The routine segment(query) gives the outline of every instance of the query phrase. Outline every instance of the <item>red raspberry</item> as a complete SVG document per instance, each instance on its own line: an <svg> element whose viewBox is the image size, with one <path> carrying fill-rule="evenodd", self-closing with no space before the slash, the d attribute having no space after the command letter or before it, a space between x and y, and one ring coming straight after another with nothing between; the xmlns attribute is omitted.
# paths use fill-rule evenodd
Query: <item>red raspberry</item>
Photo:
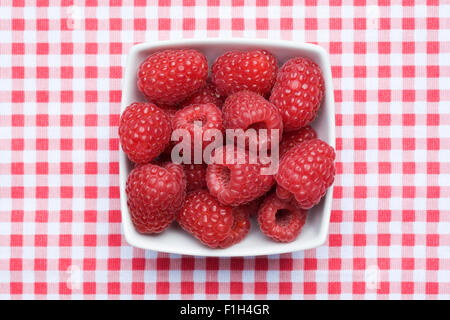
<svg viewBox="0 0 450 320"><path fill-rule="evenodd" d="M258 94L250 91L241 91L229 96L226 100L223 107L223 117L224 127L227 129L243 129L244 131L251 128L256 130L257 134L259 129L267 129L267 139L263 140L258 136L259 143L265 145L269 148L271 147L270 137L271 135L271 130L275 129L278 130L279 138L281 140L283 126L282 119L276 107Z"/></svg>
<svg viewBox="0 0 450 320"><path fill-rule="evenodd" d="M175 104L186 98L205 85L208 74L208 64L205 56L201 53L192 49L184 49L182 50L166 50L157 52L150 55L140 66L138 72L138 89L152 102L158 104Z"/></svg>
<svg viewBox="0 0 450 320"><path fill-rule="evenodd" d="M302 209L308 209L318 203L325 194L328 187L331 186L334 180L335 170L334 162L335 158L335 153L333 148L323 141L319 139L312 139L294 147L287 152L281 160L277 174L275 178L277 182L277 194L285 199L287 191L293 194Z"/></svg>
<svg viewBox="0 0 450 320"><path fill-rule="evenodd" d="M182 228L186 231L192 234L204 244L215 249L217 247L227 238L231 231L234 221L232 208L221 204L205 190L197 190L187 194L185 201L177 219Z"/></svg>
<svg viewBox="0 0 450 320"><path fill-rule="evenodd" d="M167 163L161 166L150 164L139 165L132 170L128 177L126 186L127 202L132 221L137 231L145 234L158 233L168 228L176 216L177 212L181 209L185 195L186 183L182 167L179 165L171 163Z"/></svg>
<svg viewBox="0 0 450 320"><path fill-rule="evenodd" d="M270 53L264 50L240 51L230 51L217 58L211 68L212 74L212 79L220 93L226 96L242 90L249 90L264 95L269 94L275 82L278 66L276 58Z"/></svg>
<svg viewBox="0 0 450 320"><path fill-rule="evenodd" d="M196 104L188 106L183 109L178 111L175 115L172 122L173 128L174 130L179 129L185 129L190 133L192 146L194 146L194 131L196 127L195 122L199 122L203 125L197 128L201 135L202 139L204 132L208 129L216 129L222 132L222 111L215 105L211 103L207 104ZM205 141L202 145L204 149L210 142Z"/></svg>
<svg viewBox="0 0 450 320"><path fill-rule="evenodd" d="M257 219L261 230L266 236L271 238L276 241L283 242L290 242L296 239L300 232L306 221L307 211L302 209L293 201L279 199L275 194L270 194L263 202L259 209Z"/></svg>
<svg viewBox="0 0 450 320"><path fill-rule="evenodd" d="M209 81L208 81L205 87L202 88L185 100L180 104L181 107L185 107L194 104L204 104L211 103L215 104L218 108L222 108L225 99L220 94L217 89L215 85Z"/></svg>
<svg viewBox="0 0 450 320"><path fill-rule="evenodd" d="M206 176L207 185L210 193L218 199L222 204L236 206L247 203L261 196L271 189L273 182L273 177L270 175L262 175L261 171L263 167L260 163L249 163L249 153L245 150L234 148L231 146L217 148L213 157L221 159L208 166ZM223 159L219 156L223 154Z"/></svg>
<svg viewBox="0 0 450 320"><path fill-rule="evenodd" d="M130 160L136 163L145 163L149 162L160 154L168 144L170 140L172 130L170 121L166 113L155 105L150 103L133 103L125 109L120 119L119 130L120 143L124 152L126 153Z"/></svg>
<svg viewBox="0 0 450 320"><path fill-rule="evenodd" d="M233 212L234 220L232 227L229 234L224 240L219 243L219 248L226 248L238 243L243 240L248 233L250 228L250 220L249 215L247 211L247 206L240 206L233 208Z"/></svg>
<svg viewBox="0 0 450 320"><path fill-rule="evenodd" d="M183 167L186 179L187 185L187 191L191 191L201 189L205 189L206 187L206 173L207 165L205 164L182 164Z"/></svg>
<svg viewBox="0 0 450 320"><path fill-rule="evenodd" d="M314 129L310 125L302 128L297 131L285 133L283 136L279 146L279 158L281 159L287 151L295 146L300 144L305 141L317 138L317 134Z"/></svg>
<svg viewBox="0 0 450 320"><path fill-rule="evenodd" d="M282 67L279 72L269 100L278 108L282 117L285 131L293 131L297 130L313 121L319 108L324 95L325 86L323 77L320 69L317 64L306 58L299 57L288 60Z"/></svg>

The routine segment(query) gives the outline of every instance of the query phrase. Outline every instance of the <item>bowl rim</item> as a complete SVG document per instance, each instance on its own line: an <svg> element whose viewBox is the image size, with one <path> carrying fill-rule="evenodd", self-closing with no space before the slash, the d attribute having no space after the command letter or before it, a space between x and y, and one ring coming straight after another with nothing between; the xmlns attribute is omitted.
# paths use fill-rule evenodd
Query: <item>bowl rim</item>
<svg viewBox="0 0 450 320"><path fill-rule="evenodd" d="M312 52L320 56L322 64L322 72L326 86L326 93L324 97L327 101L328 114L332 115L327 120L329 144L335 148L335 111L334 92L331 71L331 66L328 52L321 46L310 43L298 43L293 41L260 39L234 38L220 39L214 38L206 39L189 39L169 40L139 43L132 46L127 54L125 70L123 80L120 115L127 106L128 96L132 89L131 83L128 79L136 77L136 68L135 61L136 57L141 51L152 50L161 50L168 49L174 46L182 46L227 45L246 45L252 47L259 46L270 51L270 48L282 49L286 48ZM324 198L324 213L320 223L319 235L308 241L308 245L302 245L294 242L288 243L280 243L279 249L260 249L252 253L231 252L227 249L216 249L204 248L201 253L191 249L187 252L183 251L182 247L175 247L171 250L166 249L162 250L156 246L136 238L135 234L137 233L132 224L128 209L125 189L127 177L127 170L126 166L127 156L119 146L119 174L120 202L123 232L125 239L129 245L138 248L173 254L210 257L234 257L259 256L288 253L316 248L325 243L327 239L330 221L334 184L329 188Z"/></svg>

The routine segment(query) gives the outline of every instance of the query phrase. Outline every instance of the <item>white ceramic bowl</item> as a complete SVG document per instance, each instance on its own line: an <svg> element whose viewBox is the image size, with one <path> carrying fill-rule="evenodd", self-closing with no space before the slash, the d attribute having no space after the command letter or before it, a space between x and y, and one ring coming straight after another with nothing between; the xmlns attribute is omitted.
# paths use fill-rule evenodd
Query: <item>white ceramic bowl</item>
<svg viewBox="0 0 450 320"><path fill-rule="evenodd" d="M174 222L169 229L158 235L144 235L137 232L132 224L127 205L125 188L127 177L132 167L124 152L120 149L120 185L122 220L125 238L130 245L140 248L164 252L189 255L208 256L252 256L278 254L314 248L319 246L325 242L328 232L332 200L332 186L320 203L309 211L307 221L298 238L290 243L277 243L264 236L260 231L256 220L252 219L252 227L247 237L241 242L227 249L210 249L200 243L197 239L186 233ZM137 88L137 69L141 62L150 54L163 49L195 48L205 54L210 66L216 58L227 51L235 49L244 50L261 48L269 51L277 57L280 66L288 59L299 56L310 58L318 64L322 70L325 82L325 95L317 118L312 124L321 139L335 147L335 119L333 90L330 64L328 54L323 48L312 44L267 40L233 39L224 40L218 39L207 39L203 40L184 40L144 43L133 46L128 54L122 95L121 112L132 102L146 101Z"/></svg>

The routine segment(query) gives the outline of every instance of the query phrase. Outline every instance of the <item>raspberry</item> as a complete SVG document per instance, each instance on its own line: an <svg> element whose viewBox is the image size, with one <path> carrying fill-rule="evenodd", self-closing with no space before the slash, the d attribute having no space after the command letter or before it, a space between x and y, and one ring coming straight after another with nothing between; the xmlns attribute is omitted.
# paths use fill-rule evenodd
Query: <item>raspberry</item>
<svg viewBox="0 0 450 320"><path fill-rule="evenodd" d="M283 125L281 116L275 106L258 94L250 91L241 91L231 95L227 98L223 107L223 117L224 127L228 129L243 129L244 131L251 128L256 130L257 134L259 129L267 129L267 137L264 139L258 135L258 139L259 143L265 145L269 149L272 145L270 139L273 128L274 129L278 130L278 135L281 140Z"/></svg>
<svg viewBox="0 0 450 320"><path fill-rule="evenodd" d="M215 104L218 108L222 108L225 99L220 94L217 89L215 85L209 81L208 81L205 87L202 88L185 100L180 104L181 107L185 107L194 104L202 104L211 103Z"/></svg>
<svg viewBox="0 0 450 320"><path fill-rule="evenodd" d="M250 220L249 215L246 211L246 206L242 206L233 208L233 213L234 221L231 229L229 234L224 240L220 242L218 246L221 248L226 248L238 243L243 240L248 233L250 228Z"/></svg>
<svg viewBox="0 0 450 320"><path fill-rule="evenodd" d="M166 113L155 105L150 103L133 103L125 109L120 119L119 130L120 143L124 152L126 153L130 160L136 163L145 163L149 162L160 154L169 143L171 134L171 123Z"/></svg>
<svg viewBox="0 0 450 320"><path fill-rule="evenodd" d="M285 199L287 192L292 193L302 209L308 209L318 203L325 194L328 187L331 186L334 180L335 170L334 162L335 158L335 153L333 148L323 141L319 139L312 139L295 146L287 152L281 160L278 171L275 178L277 182L277 194Z"/></svg>
<svg viewBox="0 0 450 320"><path fill-rule="evenodd" d="M297 145L298 145L305 141L317 138L317 134L311 126L307 126L302 128L297 131L285 133L282 138L282 140L279 146L279 158L281 159L284 154L290 149Z"/></svg>
<svg viewBox="0 0 450 320"><path fill-rule="evenodd" d="M218 107L211 103L208 104L196 104L188 106L183 109L178 111L175 115L172 122L173 128L174 130L179 129L185 129L190 133L192 146L194 146L194 139L197 139L194 135L194 130L198 130L203 142L203 136L204 132L208 129L216 129L222 131L222 112ZM200 122L202 126L197 128L195 122ZM202 143L204 149L210 142Z"/></svg>
<svg viewBox="0 0 450 320"><path fill-rule="evenodd" d="M249 153L245 150L226 147L220 147L215 150L213 157L217 161L212 164L208 165L206 176L206 180L209 191L214 196L223 204L228 205L236 206L247 203L261 196L271 189L273 182L273 177L270 175L262 175L261 171L263 167L260 163L250 163L249 158Z"/></svg>
<svg viewBox="0 0 450 320"><path fill-rule="evenodd" d="M187 185L187 191L191 191L201 189L205 189L206 187L206 178L205 180L207 165L205 164L182 164L183 167L186 179Z"/></svg>
<svg viewBox="0 0 450 320"><path fill-rule="evenodd" d="M212 74L212 80L221 94L227 96L233 93L243 90L249 90L264 95L269 94L275 82L278 66L276 58L271 54L265 50L239 51L230 51L217 58L211 68Z"/></svg>
<svg viewBox="0 0 450 320"><path fill-rule="evenodd" d="M145 234L158 233L168 228L176 216L177 212L181 209L185 194L186 183L181 165L167 163L162 166L151 164L145 164L136 166L128 176L126 186L127 202L132 221L137 231Z"/></svg>
<svg viewBox="0 0 450 320"><path fill-rule="evenodd" d="M208 64L205 56L201 53L192 49L186 49L182 50L166 50L157 52L150 55L140 66L138 72L138 88L146 97L150 101L157 104L176 104L186 98L205 85L208 74Z"/></svg>
<svg viewBox="0 0 450 320"><path fill-rule="evenodd" d="M313 121L319 108L324 95L325 86L323 77L320 69L318 65L310 60L305 58L298 57L289 60L283 65L279 72L269 100L277 107L282 117L285 131L293 131L297 130Z"/></svg>
<svg viewBox="0 0 450 320"><path fill-rule="evenodd" d="M192 234L204 244L215 249L217 247L227 238L231 231L234 220L232 208L221 204L205 190L197 190L187 194L182 208L178 215L177 219L182 228L186 231Z"/></svg>
<svg viewBox="0 0 450 320"><path fill-rule="evenodd" d="M271 238L276 241L283 242L290 242L296 239L305 223L306 219L307 211L300 208L294 201L282 200L278 198L275 194L270 194L263 202L259 209L257 219L261 230L266 236Z"/></svg>

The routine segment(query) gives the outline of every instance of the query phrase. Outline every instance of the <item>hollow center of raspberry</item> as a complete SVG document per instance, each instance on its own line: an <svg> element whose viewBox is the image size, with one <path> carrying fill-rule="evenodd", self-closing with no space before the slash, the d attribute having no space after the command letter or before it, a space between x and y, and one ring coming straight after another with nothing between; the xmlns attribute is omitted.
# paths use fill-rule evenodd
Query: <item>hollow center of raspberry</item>
<svg viewBox="0 0 450 320"><path fill-rule="evenodd" d="M286 209L281 209L277 211L275 216L276 222L277 224L281 226L285 226L289 224L292 217L292 214L290 210Z"/></svg>

